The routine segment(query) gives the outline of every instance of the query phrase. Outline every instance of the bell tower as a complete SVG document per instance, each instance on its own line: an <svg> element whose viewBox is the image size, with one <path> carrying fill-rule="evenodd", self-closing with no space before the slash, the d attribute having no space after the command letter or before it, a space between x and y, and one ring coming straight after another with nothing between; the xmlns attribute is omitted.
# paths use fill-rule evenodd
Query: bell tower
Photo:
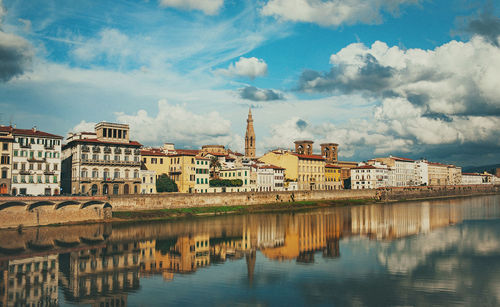
<svg viewBox="0 0 500 307"><path fill-rule="evenodd" d="M337 163L338 161L338 144L334 143L325 143L320 145L321 147L321 153L323 157L327 162L332 163Z"/></svg>
<svg viewBox="0 0 500 307"><path fill-rule="evenodd" d="M245 156L249 158L255 158L255 135L251 110L249 107L249 111L247 121L247 125L245 139Z"/></svg>

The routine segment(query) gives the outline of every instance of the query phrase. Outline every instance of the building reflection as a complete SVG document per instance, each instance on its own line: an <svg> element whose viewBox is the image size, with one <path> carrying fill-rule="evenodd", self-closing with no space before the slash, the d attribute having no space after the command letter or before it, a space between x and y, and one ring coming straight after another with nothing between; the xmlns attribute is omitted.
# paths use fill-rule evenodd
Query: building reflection
<svg viewBox="0 0 500 307"><path fill-rule="evenodd" d="M109 244L103 246L62 254L59 257L60 262L61 282L64 294L67 301L96 306L127 306L127 294L139 289L140 250L138 242L131 243Z"/></svg>
<svg viewBox="0 0 500 307"><path fill-rule="evenodd" d="M59 301L57 287L60 286L66 302L96 306L126 306L129 294L140 288L140 279L160 274L166 282L175 279L175 275L193 273L209 266L237 260L246 262L248 283L252 284L256 277L255 269L260 257L273 261L294 261L300 264L312 264L320 258L334 260L342 256L342 239L361 236L373 240L391 240L431 232L435 229L459 223L465 219L482 218L486 216L500 216L500 211L494 203L481 203L469 206L459 206L449 200L437 203L426 202L385 205L372 205L332 208L299 213L230 216L175 223L153 223L149 224L106 227L99 225L76 228L44 229L29 229L22 233L15 231L0 233L0 306L44 306L57 305Z"/></svg>
<svg viewBox="0 0 500 307"><path fill-rule="evenodd" d="M52 254L48 255L2 261L0 264L0 306L52 306L58 304L58 294L57 290L58 284L58 254Z"/></svg>

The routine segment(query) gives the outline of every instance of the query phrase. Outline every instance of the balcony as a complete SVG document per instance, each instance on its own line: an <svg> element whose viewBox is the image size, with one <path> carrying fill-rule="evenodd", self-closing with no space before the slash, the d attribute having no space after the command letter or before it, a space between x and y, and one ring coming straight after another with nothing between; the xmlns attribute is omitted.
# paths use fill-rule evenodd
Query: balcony
<svg viewBox="0 0 500 307"><path fill-rule="evenodd" d="M46 158L40 158L42 157L38 158L34 157L30 157L26 160L29 162L40 163L44 163L46 162Z"/></svg>
<svg viewBox="0 0 500 307"><path fill-rule="evenodd" d="M124 150L125 155L129 155L132 154L132 150L127 148L127 149Z"/></svg>
<svg viewBox="0 0 500 307"><path fill-rule="evenodd" d="M47 150L54 150L55 146L54 148L54 145L52 145L46 144L48 145L44 145L44 148Z"/></svg>
<svg viewBox="0 0 500 307"><path fill-rule="evenodd" d="M31 149L31 145L29 144L20 144L20 148Z"/></svg>
<svg viewBox="0 0 500 307"><path fill-rule="evenodd" d="M32 172L28 170L20 170L19 173L21 175L28 175L32 174Z"/></svg>
<svg viewBox="0 0 500 307"><path fill-rule="evenodd" d="M43 171L44 175L54 175L55 173L55 171L45 170Z"/></svg>
<svg viewBox="0 0 500 307"><path fill-rule="evenodd" d="M130 161L125 161L105 160L97 160L81 159L80 162L84 165L99 165L118 166L132 166L130 167L136 166L140 166L140 162Z"/></svg>
<svg viewBox="0 0 500 307"><path fill-rule="evenodd" d="M100 153L100 148L101 147L95 146L92 148L92 152L95 153Z"/></svg>
<svg viewBox="0 0 500 307"><path fill-rule="evenodd" d="M90 147L88 146L82 146L81 150L83 151L81 152L87 152L85 153L90 152Z"/></svg>

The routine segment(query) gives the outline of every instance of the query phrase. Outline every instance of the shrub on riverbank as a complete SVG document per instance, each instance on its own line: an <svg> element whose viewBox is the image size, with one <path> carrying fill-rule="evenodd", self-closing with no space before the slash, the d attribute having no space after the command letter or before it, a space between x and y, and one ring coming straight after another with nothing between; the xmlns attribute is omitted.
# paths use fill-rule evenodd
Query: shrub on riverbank
<svg viewBox="0 0 500 307"><path fill-rule="evenodd" d="M231 179L233 180L225 179L212 179L214 180L210 180L210 187L240 187L243 185L243 181L240 179Z"/></svg>

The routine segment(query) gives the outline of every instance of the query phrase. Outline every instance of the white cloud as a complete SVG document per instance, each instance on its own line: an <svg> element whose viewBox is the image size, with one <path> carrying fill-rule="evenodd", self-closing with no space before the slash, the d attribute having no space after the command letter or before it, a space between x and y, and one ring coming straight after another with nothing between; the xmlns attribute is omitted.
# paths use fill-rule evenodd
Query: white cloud
<svg viewBox="0 0 500 307"><path fill-rule="evenodd" d="M117 122L130 124L131 137L147 144L161 144L165 142L171 142L176 143L178 147L191 146L199 146L207 144L221 144L237 150L241 150L243 146L243 140L240 136L236 135L231 132L231 122L223 117L217 112L212 112L205 114L197 114L187 110L185 106L179 105L171 105L165 100L158 101L158 112L155 116L151 116L144 110L139 110L135 115L128 115L124 113L116 113Z"/></svg>
<svg viewBox="0 0 500 307"><path fill-rule="evenodd" d="M81 121L81 122L72 128L70 132L74 133L83 132L94 132L96 123L92 122L88 122L84 120Z"/></svg>
<svg viewBox="0 0 500 307"><path fill-rule="evenodd" d="M224 0L160 0L160 6L167 7L172 7L185 10L199 10L203 12L208 15L213 15L217 14L224 3Z"/></svg>
<svg viewBox="0 0 500 307"><path fill-rule="evenodd" d="M268 69L267 65L264 60L253 57L250 58L240 57L236 63L231 63L227 69L219 69L214 72L231 77L236 76L247 77L253 79L259 76L263 76L267 74L267 69Z"/></svg>
<svg viewBox="0 0 500 307"><path fill-rule="evenodd" d="M83 61L91 61L101 56L105 56L107 60L113 60L113 58L122 58L133 54L128 36L115 29L106 28L99 32L98 37L89 39L83 42L74 49L73 53L76 58Z"/></svg>
<svg viewBox="0 0 500 307"><path fill-rule="evenodd" d="M352 24L363 23L367 24L380 23L382 20L382 12L385 11L392 13L397 13L401 5L408 4L417 4L421 0L337 0L269 0L262 8L261 13L266 16L274 16L280 19L297 22L303 22L316 23L323 26L339 26L343 24Z"/></svg>

